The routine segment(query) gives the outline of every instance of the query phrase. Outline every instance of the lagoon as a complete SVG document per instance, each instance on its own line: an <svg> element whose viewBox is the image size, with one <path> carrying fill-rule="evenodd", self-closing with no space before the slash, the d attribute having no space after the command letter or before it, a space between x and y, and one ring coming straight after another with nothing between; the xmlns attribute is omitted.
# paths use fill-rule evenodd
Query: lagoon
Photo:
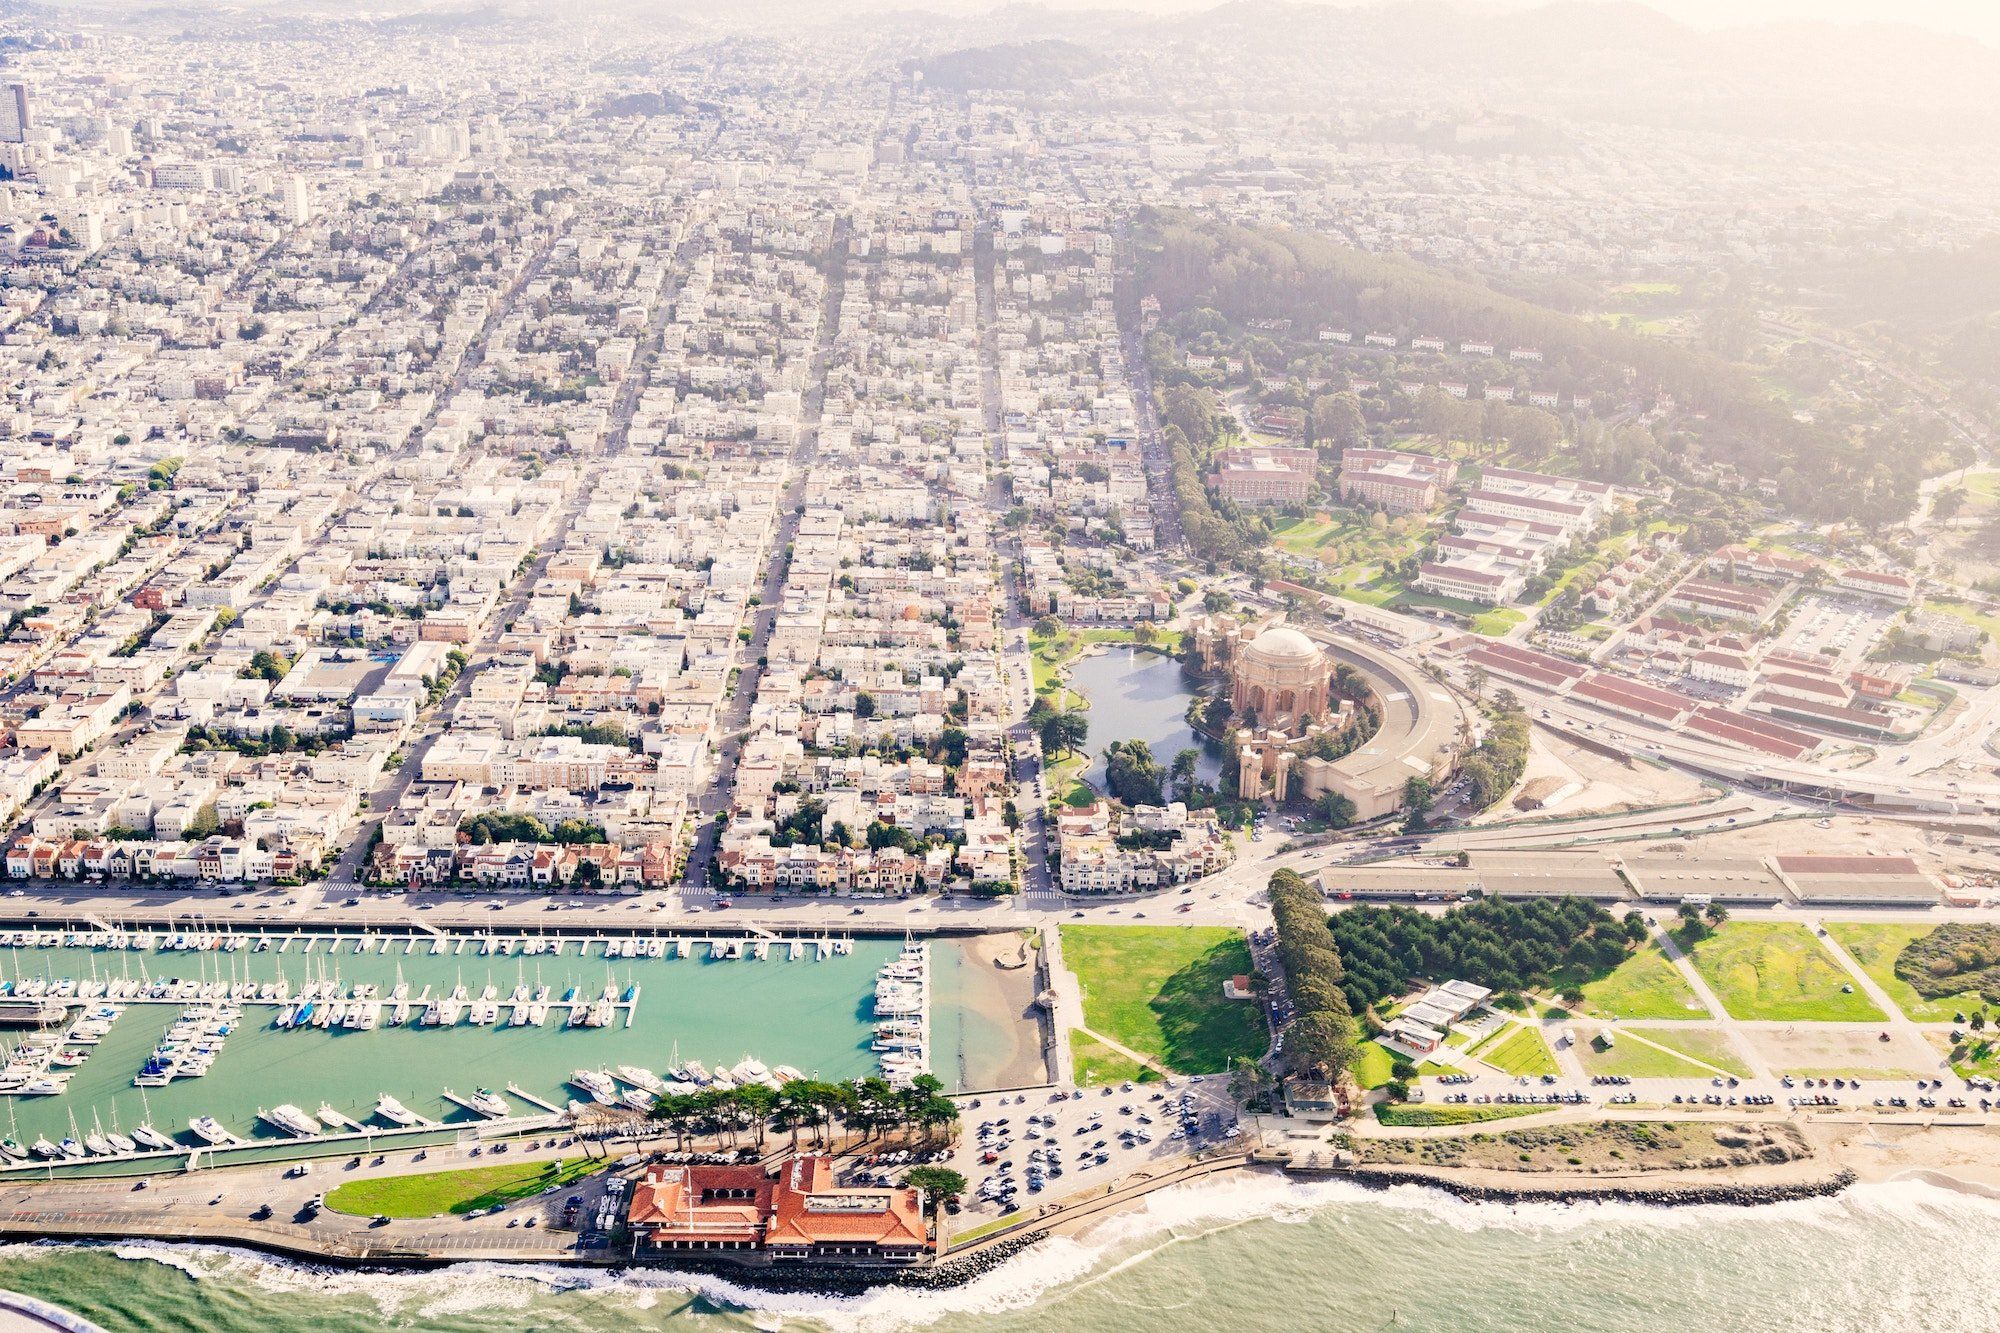
<svg viewBox="0 0 2000 1333"><path fill-rule="evenodd" d="M1177 752L1192 747L1200 753L1196 773L1199 780L1215 783L1221 770L1219 748L1202 738L1185 720L1185 708L1194 697L1179 662L1170 656L1123 646L1113 646L1078 660L1067 672L1067 684L1089 701L1089 743L1093 758L1085 778L1101 792L1105 773L1103 751L1111 742L1136 739L1147 743L1160 766L1170 768Z"/></svg>

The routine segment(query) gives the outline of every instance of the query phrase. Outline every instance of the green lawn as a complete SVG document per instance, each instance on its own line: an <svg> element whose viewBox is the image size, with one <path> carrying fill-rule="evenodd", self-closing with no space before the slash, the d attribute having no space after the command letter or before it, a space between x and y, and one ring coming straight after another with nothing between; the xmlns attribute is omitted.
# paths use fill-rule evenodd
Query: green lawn
<svg viewBox="0 0 2000 1333"><path fill-rule="evenodd" d="M1376 1041L1367 1041L1360 1044L1350 1069L1357 1083L1364 1089L1371 1089L1383 1086L1392 1079L1391 1067L1397 1056Z"/></svg>
<svg viewBox="0 0 2000 1333"><path fill-rule="evenodd" d="M1752 1072L1724 1033L1712 1028L1681 1027L1669 1029L1647 1028L1643 1035L1655 1044L1668 1047L1695 1060L1741 1078L1751 1077Z"/></svg>
<svg viewBox="0 0 2000 1333"><path fill-rule="evenodd" d="M1462 1125L1540 1113L1557 1108L1537 1105L1465 1105L1389 1104L1376 1104L1375 1111L1378 1121L1386 1126L1405 1127L1432 1127Z"/></svg>
<svg viewBox="0 0 2000 1333"><path fill-rule="evenodd" d="M2000 1078L2000 1041L1988 1033L1968 1033L1966 1040L1953 1047L1942 1037L1933 1037L1934 1043L1948 1054L1952 1068L1962 1079L1977 1076Z"/></svg>
<svg viewBox="0 0 2000 1333"><path fill-rule="evenodd" d="M1517 1025L1515 1030L1481 1050L1479 1058L1508 1074L1535 1076L1560 1073L1559 1067L1546 1041L1538 1029Z"/></svg>
<svg viewBox="0 0 2000 1333"><path fill-rule="evenodd" d="M1083 987L1085 1023L1092 1029L1181 1073L1222 1073L1236 1057L1259 1058L1267 1051L1268 1035L1258 1005L1224 998L1221 987L1230 976L1252 972L1248 946L1240 930L1222 927L1063 926L1061 937L1065 961Z"/></svg>
<svg viewBox="0 0 2000 1333"><path fill-rule="evenodd" d="M340 1184L327 1194L324 1205L331 1210L359 1216L385 1215L396 1220L465 1213L534 1196L545 1191L571 1184L606 1165L602 1159L583 1157L554 1162L519 1162L453 1171L360 1180Z"/></svg>
<svg viewBox="0 0 2000 1333"><path fill-rule="evenodd" d="M1884 1016L1858 989L1844 994L1841 988L1853 979L1816 941L1803 924L1731 921L1694 947L1691 958L1731 1016L1743 1020L1808 1021L1880 1021Z"/></svg>
<svg viewBox="0 0 2000 1333"><path fill-rule="evenodd" d="M1894 960L1910 943L1929 934L1934 927L1928 925L1846 922L1828 922L1825 929L1912 1020L1950 1022L1958 1013L1972 1014L1986 1003L1976 989L1929 1000L1894 973Z"/></svg>
<svg viewBox="0 0 2000 1333"><path fill-rule="evenodd" d="M1424 607L1448 610L1467 617L1472 631L1482 635L1498 637L1527 618L1524 613L1512 607L1490 607L1480 603L1407 589L1392 600L1394 609Z"/></svg>
<svg viewBox="0 0 2000 1333"><path fill-rule="evenodd" d="M1601 1048L1595 1041L1580 1041L1577 1056L1590 1075L1611 1075L1635 1078L1711 1078L1711 1072L1679 1056L1646 1044L1633 1038L1629 1033L1620 1033L1614 1046L1608 1049Z"/></svg>
<svg viewBox="0 0 2000 1333"><path fill-rule="evenodd" d="M1371 527L1366 517L1354 511L1330 510L1323 519L1317 515L1284 521L1273 529L1272 543L1287 553L1319 561L1341 571L1355 566L1391 564L1415 550L1420 538L1414 533L1398 535L1392 528L1377 530Z"/></svg>
<svg viewBox="0 0 2000 1333"><path fill-rule="evenodd" d="M1710 1017L1677 968L1667 958L1656 943L1647 942L1608 975L1583 986L1584 1012L1590 1016L1624 1019L1700 1019Z"/></svg>
<svg viewBox="0 0 2000 1333"><path fill-rule="evenodd" d="M968 1244L982 1237L1010 1226L1022 1220L1023 1212L1016 1210L960 1233L952 1233L949 1238L948 1248L956 1248Z"/></svg>
<svg viewBox="0 0 2000 1333"><path fill-rule="evenodd" d="M1072 1028L1070 1038L1074 1078L1080 1086L1114 1085L1128 1081L1154 1081L1160 1077L1156 1072L1105 1045L1085 1031Z"/></svg>

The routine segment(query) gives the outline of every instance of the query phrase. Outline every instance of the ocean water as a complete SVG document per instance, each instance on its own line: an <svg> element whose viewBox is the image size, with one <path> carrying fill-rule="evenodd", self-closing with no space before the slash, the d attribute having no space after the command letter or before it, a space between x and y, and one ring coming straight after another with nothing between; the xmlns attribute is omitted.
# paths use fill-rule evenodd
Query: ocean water
<svg viewBox="0 0 2000 1333"><path fill-rule="evenodd" d="M1453 1330L1614 1329L1631 1333L1811 1329L1821 1333L1995 1328L2000 1203L1915 1182L1861 1186L1840 1197L1753 1208L1658 1209L1622 1204L1507 1206L1463 1203L1435 1191L1407 1187L1377 1194L1339 1183L1303 1185L1248 1176L1169 1191L1077 1238L1057 1238L953 1292L884 1290L857 1297L765 1296L717 1279L662 1272L584 1272L469 1265L426 1274L369 1274L313 1269L233 1250L142 1245L0 1247L0 1285L64 1304L113 1331L198 1328L223 1333L299 1330L628 1330L635 1328L854 1330L938 1329L1090 1333L1256 1327L1334 1331L1392 1328Z"/></svg>

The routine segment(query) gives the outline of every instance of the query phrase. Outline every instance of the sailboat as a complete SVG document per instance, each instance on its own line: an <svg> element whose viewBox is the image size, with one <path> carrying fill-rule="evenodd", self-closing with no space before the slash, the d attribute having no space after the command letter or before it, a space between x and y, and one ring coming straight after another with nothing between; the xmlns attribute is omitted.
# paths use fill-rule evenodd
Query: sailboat
<svg viewBox="0 0 2000 1333"><path fill-rule="evenodd" d="M149 1101L142 1089L142 1103L146 1118L133 1130L132 1137L137 1143L151 1149L162 1150L170 1149L174 1146L173 1142L152 1127Z"/></svg>
<svg viewBox="0 0 2000 1333"><path fill-rule="evenodd" d="M0 1142L0 1153L11 1159L24 1160L28 1155L27 1150L20 1145L17 1138L18 1130L15 1121L11 1101L8 1107L9 1131L8 1136Z"/></svg>

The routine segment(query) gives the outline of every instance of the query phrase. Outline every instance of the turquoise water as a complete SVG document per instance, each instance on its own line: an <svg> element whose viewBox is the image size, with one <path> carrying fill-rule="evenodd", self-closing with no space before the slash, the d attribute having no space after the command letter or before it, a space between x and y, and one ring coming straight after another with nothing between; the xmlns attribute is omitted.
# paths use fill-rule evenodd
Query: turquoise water
<svg viewBox="0 0 2000 1333"><path fill-rule="evenodd" d="M1991 1242L2000 1205L1922 1185L1864 1186L1840 1198L1754 1209L1657 1210L1627 1205L1469 1205L1414 1188L1373 1195L1344 1185L1302 1186L1248 1178L1154 1195L1147 1208L1077 1239L1055 1239L963 1289L940 1293L885 1291L852 1299L757 1295L713 1278L467 1266L430 1273L354 1274L292 1266L235 1251L157 1247L0 1247L0 1284L67 1305L113 1331L200 1328L218 1333L355 1332L383 1327L456 1333L540 1329L619 1333L642 1327L876 1330L933 1327L996 1333L1206 1333L1220 1325L1346 1333L1388 1328L1496 1333L1542 1328L1654 1333L1749 1330L1875 1333L1991 1328L2000 1261Z"/></svg>
<svg viewBox="0 0 2000 1333"><path fill-rule="evenodd" d="M1111 741L1145 740L1160 766L1168 769L1179 750L1193 748L1200 752L1196 776L1212 783L1220 773L1220 754L1185 722L1185 709L1192 698L1178 661L1164 655L1116 646L1077 661L1067 672L1068 684L1090 701L1088 742L1093 758L1086 779L1101 789L1104 776L1102 753Z"/></svg>
<svg viewBox="0 0 2000 1333"><path fill-rule="evenodd" d="M275 1006L250 1004L207 1075L140 1092L130 1081L167 1028L184 1010L183 1004L130 1003L60 1096L1 1098L0 1119L11 1115L13 1136L26 1143L43 1134L55 1141L69 1133L72 1113L81 1129L135 1125L149 1114L155 1128L193 1143L186 1121L207 1113L242 1137L276 1141L287 1136L256 1120L258 1109L289 1102L313 1113L323 1101L357 1121L367 1121L378 1096L387 1092L424 1117L452 1123L479 1118L441 1096L513 1084L560 1107L581 1093L564 1085L573 1071L633 1064L658 1072L678 1058L731 1066L747 1056L832 1080L875 1073L878 1060L870 1050L874 974L900 947L899 942L856 940L851 955L789 961L775 945L768 960L691 958L605 960L579 957L574 942L560 958L479 957L476 944L435 958L421 942L413 952L328 952L146 953L65 948L0 950L0 976L115 976L190 977L267 980L282 974L297 988L307 976L336 973L344 984L374 982L386 996L400 973L416 996L426 985L446 994L461 980L476 997L490 980L504 1002L518 981L596 996L607 982L640 988L632 1023L593 1029L507 1025L479 1026L277 1030ZM532 1103L508 1096L518 1114L539 1113Z"/></svg>

